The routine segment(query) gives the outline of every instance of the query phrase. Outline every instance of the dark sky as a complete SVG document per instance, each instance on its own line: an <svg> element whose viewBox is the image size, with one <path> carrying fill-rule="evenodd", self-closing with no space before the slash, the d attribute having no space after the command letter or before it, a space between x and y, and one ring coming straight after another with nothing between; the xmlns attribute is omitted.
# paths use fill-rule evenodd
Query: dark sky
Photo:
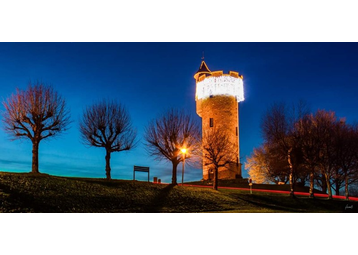
<svg viewBox="0 0 358 255"><path fill-rule="evenodd" d="M105 177L104 149L87 147L81 143L78 126L78 120L82 114L84 107L103 99L117 99L125 105L130 114L138 133L139 146L131 151L112 154L112 178L132 179L133 165L151 166L151 178L156 176L164 182L170 182L171 164L164 162L159 162L148 156L142 143L143 131L149 121L171 107L184 109L200 120L195 111L195 82L193 76L200 66L202 54L205 51L205 60L210 70L237 71L244 76L245 101L240 103L240 140L241 158L243 164L254 148L261 144L260 121L268 106L276 102L296 103L300 100L305 100L313 111L320 109L335 111L338 117L346 117L347 121L352 123L357 121L358 43L0 43L0 96L3 101L19 88L25 89L29 82L39 80L52 85L67 101L72 120L71 128L65 133L55 139L44 141L40 144L40 172L57 175L72 176ZM29 140L11 141L8 135L0 130L0 171L12 171L27 172L31 170L31 144ZM186 181L202 179L201 169L186 167ZM146 175L138 173L138 179L146 180ZM247 176L245 169L242 173Z"/></svg>

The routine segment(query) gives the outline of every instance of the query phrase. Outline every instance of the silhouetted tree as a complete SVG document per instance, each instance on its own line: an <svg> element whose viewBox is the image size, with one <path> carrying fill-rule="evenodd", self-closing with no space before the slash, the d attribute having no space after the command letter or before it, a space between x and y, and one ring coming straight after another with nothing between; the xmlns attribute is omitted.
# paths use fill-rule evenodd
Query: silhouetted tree
<svg viewBox="0 0 358 255"><path fill-rule="evenodd" d="M358 153L357 130L350 125L346 124L344 120L338 120L334 112L319 110L314 114L308 114L304 104L299 104L296 112L289 113L285 104L274 104L267 112L264 116L262 124L264 143L260 149L255 151L253 155L248 159L250 172L257 175L255 171L264 171L265 178L271 181L276 181L270 177L272 176L279 177L275 171L279 165L279 172L285 173L285 167L280 166L283 155L286 155L288 165L290 169L289 177L291 186L291 194L293 194L293 188L298 179L303 185L309 174L310 186L310 197L314 197L313 191L315 183L320 186L323 192L328 192L329 199L332 199L332 187L339 195L339 191L345 183L346 196L348 199L348 185L354 183L357 179L357 163Z"/></svg>
<svg viewBox="0 0 358 255"><path fill-rule="evenodd" d="M305 165L309 172L309 181L310 185L309 190L309 197L314 198L314 181L318 166L319 156L321 143L319 131L315 125L314 118L312 114L311 115L307 115L300 119L295 125L295 131L296 135L302 137L300 144L301 152L302 153L303 165Z"/></svg>
<svg viewBox="0 0 358 255"><path fill-rule="evenodd" d="M328 191L329 200L332 198L332 192L331 181L338 169L337 155L337 135L340 128L340 124L336 117L334 112L328 112L323 110L319 110L314 114L307 115L299 121L299 125L296 125L296 132L303 137L301 144L301 148L304 161L310 170L310 196L313 197L313 178L316 178L318 186L321 186L323 192Z"/></svg>
<svg viewBox="0 0 358 255"><path fill-rule="evenodd" d="M109 181L111 178L111 173L110 160L112 152L118 152L132 149L135 145L136 132L132 126L130 117L126 109L118 102L113 101L107 103L104 99L103 101L88 107L84 110L83 116L80 122L80 130L82 139L84 143L90 146L105 148L106 152L105 158L106 162L106 177Z"/></svg>
<svg viewBox="0 0 358 255"><path fill-rule="evenodd" d="M3 104L6 110L3 115L3 119L5 126L5 130L16 139L19 138L29 138L32 143L32 173L39 173L39 164L38 157L39 145L42 140L48 138L53 137L65 130L69 123L69 113L66 107L65 100L53 90L53 88L42 83L37 83L33 85L31 83L26 90L17 89L16 93L11 95Z"/></svg>
<svg viewBox="0 0 358 255"><path fill-rule="evenodd" d="M332 187L338 195L343 183L347 184L354 182L355 171L357 163L356 158L358 146L357 147L356 132L353 127L345 123L344 119L338 120L334 112L328 112L323 110L319 110L314 114L307 115L300 120L295 127L295 131L303 138L301 142L301 147L304 163L310 171L310 197L313 197L314 178L321 187L323 192L328 192L329 198L332 199ZM346 194L348 198L348 185L346 188Z"/></svg>
<svg viewBox="0 0 358 255"><path fill-rule="evenodd" d="M347 124L344 120L340 120L340 121L337 127L335 138L336 160L337 166L335 170L335 176L333 182L336 195L339 195L339 191L344 182L345 185L345 195L347 200L349 197L349 185L357 181L358 157L357 159L358 151L358 127Z"/></svg>
<svg viewBox="0 0 358 255"><path fill-rule="evenodd" d="M190 155L197 155L197 151L200 145L200 126L193 120L191 116L186 114L182 111L171 109L156 119L151 121L145 129L145 139L148 151L150 155L155 157L159 160L169 160L172 164L172 184L177 186L177 166L182 161L182 157L180 153L180 149L186 147Z"/></svg>
<svg viewBox="0 0 358 255"><path fill-rule="evenodd" d="M334 112L329 112L322 110L318 110L313 117L313 128L317 130L313 133L315 133L318 139L319 143L318 147L319 149L318 156L318 167L321 172L321 183L324 189L328 190L328 198L332 200L331 178L337 165L337 158L335 144L335 139L336 131L338 123Z"/></svg>
<svg viewBox="0 0 358 255"><path fill-rule="evenodd" d="M204 132L202 144L203 156L206 159L207 165L213 166L214 174L213 189L217 190L218 186L218 172L219 168L228 167L232 164L236 164L236 160L237 156L236 147L230 140L229 136L221 129L217 129L213 128L208 131Z"/></svg>
<svg viewBox="0 0 358 255"><path fill-rule="evenodd" d="M301 166L302 160L300 152L300 145L302 138L294 132L294 126L297 121L305 115L306 115L308 111L305 103L301 101L296 106L294 105L289 109L284 103L272 105L267 111L262 120L262 131L264 139L264 143L268 145L268 148L275 148L277 155L281 157L285 157L290 170L289 174L290 190L291 190L290 195L294 197L294 188L297 176L302 176L298 172L304 168Z"/></svg>

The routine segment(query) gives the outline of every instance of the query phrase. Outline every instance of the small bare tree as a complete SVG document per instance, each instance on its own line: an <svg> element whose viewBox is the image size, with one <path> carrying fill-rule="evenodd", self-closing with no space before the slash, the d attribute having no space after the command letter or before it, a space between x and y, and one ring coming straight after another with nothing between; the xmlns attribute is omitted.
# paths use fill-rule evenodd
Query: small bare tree
<svg viewBox="0 0 358 255"><path fill-rule="evenodd" d="M107 103L104 99L103 101L86 108L84 112L83 117L80 122L80 130L82 139L84 143L90 146L105 148L106 152L105 161L106 159L106 177L109 181L111 178L111 173L110 160L112 152L118 152L132 149L135 145L136 132L132 126L131 120L129 115L125 108L119 103L114 101Z"/></svg>
<svg viewBox="0 0 358 255"><path fill-rule="evenodd" d="M206 160L206 164L213 166L214 170L214 176L213 189L217 190L218 186L218 174L219 168L226 167L230 166L230 164L236 164L237 153L236 146L230 140L228 135L221 129L215 129L213 128L208 131L204 132L203 137L202 148L203 152L203 156Z"/></svg>
<svg viewBox="0 0 358 255"><path fill-rule="evenodd" d="M195 156L200 143L200 136L201 134L199 125L193 120L191 116L186 114L182 111L171 109L160 117L150 122L145 131L145 139L149 154L160 160L168 160L172 162L172 184L177 186L177 167L180 162L182 162L183 158L180 153L180 149L185 148L187 149L190 155Z"/></svg>
<svg viewBox="0 0 358 255"><path fill-rule="evenodd" d="M270 175L269 177L270 168L266 155L265 147L263 146L262 146L258 148L254 148L253 153L248 157L246 159L245 169L247 170L250 178L254 183L261 184L267 184L271 182Z"/></svg>
<svg viewBox="0 0 358 255"><path fill-rule="evenodd" d="M23 90L17 89L16 93L11 95L3 104L6 110L3 115L3 119L5 126L5 130L16 139L19 138L29 138L33 144L32 153L32 173L39 173L38 151L40 142L44 139L55 136L65 130L69 123L69 113L66 107L65 100L54 91L52 87L37 82L35 85L29 85L27 90Z"/></svg>

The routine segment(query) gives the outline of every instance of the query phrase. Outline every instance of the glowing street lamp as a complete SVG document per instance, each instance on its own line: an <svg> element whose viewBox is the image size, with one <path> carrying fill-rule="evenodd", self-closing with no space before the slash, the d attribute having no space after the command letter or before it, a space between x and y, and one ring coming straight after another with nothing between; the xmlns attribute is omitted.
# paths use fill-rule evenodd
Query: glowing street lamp
<svg viewBox="0 0 358 255"><path fill-rule="evenodd" d="M184 174L185 160L185 154L187 153L187 149L186 148L182 148L181 150L183 158L182 167L182 185L183 187Z"/></svg>

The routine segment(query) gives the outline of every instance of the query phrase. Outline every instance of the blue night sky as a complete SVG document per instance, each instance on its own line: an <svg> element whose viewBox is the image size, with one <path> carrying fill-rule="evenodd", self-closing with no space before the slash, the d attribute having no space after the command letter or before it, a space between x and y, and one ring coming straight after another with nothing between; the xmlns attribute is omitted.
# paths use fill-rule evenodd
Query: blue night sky
<svg viewBox="0 0 358 255"><path fill-rule="evenodd" d="M195 82L193 76L200 66L203 50L205 54L205 60L210 70L237 71L244 76L245 101L240 103L240 141L241 159L244 164L248 155L262 142L260 127L261 118L267 107L276 102L296 103L301 99L306 101L312 110L322 109L335 111L338 117L345 117L349 123L357 122L358 62L358 43L352 43L0 43L0 96L3 101L19 88L25 89L30 81L39 80L52 85L66 100L71 113L72 124L69 130L56 138L42 141L40 145L39 164L40 172L59 176L105 177L105 151L101 148L86 147L81 141L78 121L82 114L84 107L103 99L117 99L125 105L129 112L137 132L138 146L134 149L127 152L113 153L111 158L112 178L131 179L133 175L133 165L149 166L151 170L151 179L156 176L164 182L171 182L171 162L158 162L147 154L143 141L144 128L150 120L172 107L186 110L200 121L195 111ZM4 131L1 122L0 141L0 171L29 172L31 168L31 143L28 139L12 141ZM201 180L202 176L201 170L186 166L185 181ZM146 180L146 174L136 173L137 180ZM243 169L243 175L247 178L247 172ZM5 110L1 104L1 111Z"/></svg>

